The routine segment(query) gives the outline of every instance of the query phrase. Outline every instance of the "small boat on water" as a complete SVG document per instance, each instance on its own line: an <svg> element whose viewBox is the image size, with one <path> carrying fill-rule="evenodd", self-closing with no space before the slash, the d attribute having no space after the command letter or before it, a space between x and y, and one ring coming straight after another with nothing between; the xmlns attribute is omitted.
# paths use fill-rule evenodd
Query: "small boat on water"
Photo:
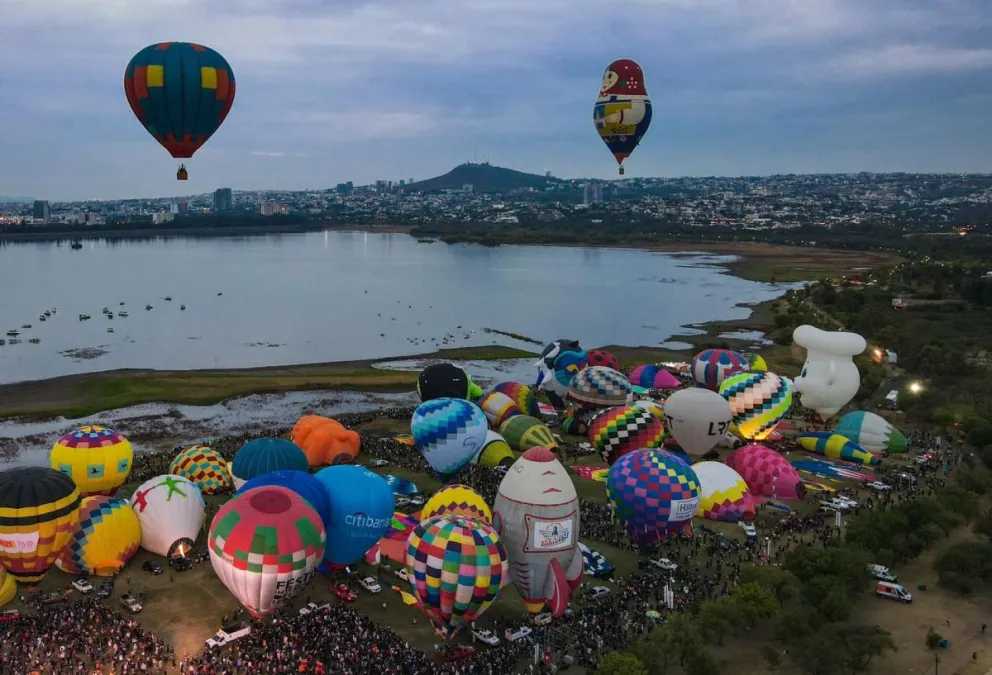
<svg viewBox="0 0 992 675"><path fill-rule="evenodd" d="M21 340L17 339L12 339L7 343L10 345L16 345L21 343Z"/></svg>
<svg viewBox="0 0 992 675"><path fill-rule="evenodd" d="M24 329L29 329L33 326L30 324L23 324L21 328Z"/></svg>
<svg viewBox="0 0 992 675"><path fill-rule="evenodd" d="M125 311L122 311L118 313L119 318L120 317L125 318L129 316L129 313Z"/></svg>
<svg viewBox="0 0 992 675"><path fill-rule="evenodd" d="M106 316L109 320L113 320L114 316L113 312L108 312L107 311Z"/></svg>
<svg viewBox="0 0 992 675"><path fill-rule="evenodd" d="M47 319L48 318L44 315L42 315L39 317L39 321L41 322L45 322Z"/></svg>
<svg viewBox="0 0 992 675"><path fill-rule="evenodd" d="M180 307L181 311L185 311L186 307L183 303Z"/></svg>
<svg viewBox="0 0 992 675"><path fill-rule="evenodd" d="M77 241L73 241L71 245L71 249L75 250L79 250L83 248L81 242Z"/></svg>
<svg viewBox="0 0 992 675"><path fill-rule="evenodd" d="M45 310L43 314L47 317L50 317L52 314L53 313L51 309L47 309L49 310Z"/></svg>
<svg viewBox="0 0 992 675"><path fill-rule="evenodd" d="M172 298L169 296L167 296L163 299L166 301L172 302Z"/></svg>
<svg viewBox="0 0 992 675"><path fill-rule="evenodd" d="M6 345L6 340L2 339L0 339L0 346L2 346Z"/></svg>
<svg viewBox="0 0 992 675"><path fill-rule="evenodd" d="M119 305L121 306L125 306L125 302L120 302Z"/></svg>
<svg viewBox="0 0 992 675"><path fill-rule="evenodd" d="M87 320L91 318L89 315L84 314L80 314L79 317L79 321L82 321Z"/></svg>
<svg viewBox="0 0 992 675"><path fill-rule="evenodd" d="M36 337L35 338L31 338L29 341L29 343L34 344L38 344L40 343L40 339Z"/></svg>
<svg viewBox="0 0 992 675"><path fill-rule="evenodd" d="M146 311L153 309L154 308L150 305L146 305L145 308Z"/></svg>
<svg viewBox="0 0 992 675"><path fill-rule="evenodd" d="M108 333L114 333L114 328L112 327L108 327L107 330Z"/></svg>
<svg viewBox="0 0 992 675"><path fill-rule="evenodd" d="M14 337L20 335L20 332L16 330L9 330L6 334L7 336Z"/></svg>

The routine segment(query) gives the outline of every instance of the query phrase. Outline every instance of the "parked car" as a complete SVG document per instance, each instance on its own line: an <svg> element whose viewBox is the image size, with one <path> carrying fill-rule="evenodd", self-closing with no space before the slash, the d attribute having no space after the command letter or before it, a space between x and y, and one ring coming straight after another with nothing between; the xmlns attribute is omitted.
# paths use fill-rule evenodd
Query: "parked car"
<svg viewBox="0 0 992 675"><path fill-rule="evenodd" d="M209 638L205 641L208 648L224 646L251 633L251 628L249 623L243 621L227 625L219 630L213 637Z"/></svg>
<svg viewBox="0 0 992 675"><path fill-rule="evenodd" d="M384 467L389 466L389 462L386 460L378 458L374 458L369 461L369 466L373 468L380 468Z"/></svg>
<svg viewBox="0 0 992 675"><path fill-rule="evenodd" d="M526 626L522 626L514 629L510 628L506 629L504 636L507 641L514 642L526 638L532 634L533 630Z"/></svg>
<svg viewBox="0 0 992 675"><path fill-rule="evenodd" d="M302 607L299 611L300 616L306 616L315 612L323 611L331 607L329 603L323 603L322 605L318 605L313 602L309 602L306 606Z"/></svg>
<svg viewBox="0 0 992 675"><path fill-rule="evenodd" d="M842 504L846 504L850 508L857 508L859 504L857 501L850 497L843 495L838 495L834 497L834 501L838 502Z"/></svg>
<svg viewBox="0 0 992 675"><path fill-rule="evenodd" d="M877 581L875 593L878 597L891 599L906 603L912 603L913 599L912 594L908 593L903 586L896 583L881 581Z"/></svg>
<svg viewBox="0 0 992 675"><path fill-rule="evenodd" d="M495 646L499 644L499 638L492 630L484 629L472 629L471 633L473 642L479 641L491 646Z"/></svg>
<svg viewBox="0 0 992 675"><path fill-rule="evenodd" d="M660 569L668 571L678 571L678 565L667 558L661 558L656 560L651 560L651 564Z"/></svg>
<svg viewBox="0 0 992 675"><path fill-rule="evenodd" d="M395 496L394 501L395 506L397 509L411 504L411 500L405 496Z"/></svg>
<svg viewBox="0 0 992 675"><path fill-rule="evenodd" d="M404 581L409 583L410 578L405 568L399 568L396 572L396 576L400 579Z"/></svg>
<svg viewBox="0 0 992 675"><path fill-rule="evenodd" d="M141 569L153 575L161 575L164 571L162 567L156 563L150 560L146 560L142 565Z"/></svg>
<svg viewBox="0 0 992 675"><path fill-rule="evenodd" d="M476 654L477 650L473 647L469 645L444 645L438 649L436 661L447 662L463 659Z"/></svg>
<svg viewBox="0 0 992 675"><path fill-rule="evenodd" d="M875 580L890 582L894 583L898 581L897 576L888 568L882 565L876 564L867 564L867 570Z"/></svg>
<svg viewBox="0 0 992 675"><path fill-rule="evenodd" d="M883 482L877 480L867 484L866 488L867 487L871 490L878 492L886 492L891 491L892 487Z"/></svg>
<svg viewBox="0 0 992 675"><path fill-rule="evenodd" d="M124 594L119 599L120 605L133 614L139 613L142 609L142 606L131 594Z"/></svg>
<svg viewBox="0 0 992 675"><path fill-rule="evenodd" d="M13 621L19 618L20 614L19 610L15 609L8 609L4 610L0 610L0 623Z"/></svg>
<svg viewBox="0 0 992 675"><path fill-rule="evenodd" d="M599 600L611 596L611 590L606 587L598 586L587 590L586 595L587 599L592 600Z"/></svg>
<svg viewBox="0 0 992 675"><path fill-rule="evenodd" d="M82 594L88 594L92 592L94 588L89 581L85 578L78 578L72 582L72 587L77 591Z"/></svg>
<svg viewBox="0 0 992 675"><path fill-rule="evenodd" d="M371 577L366 577L359 580L360 586L368 592L373 594L377 594L381 592L381 587L375 578Z"/></svg>
<svg viewBox="0 0 992 675"><path fill-rule="evenodd" d="M332 591L338 598L344 602L349 603L353 602L357 599L357 595L345 584L338 584L332 587Z"/></svg>
<svg viewBox="0 0 992 675"><path fill-rule="evenodd" d="M741 528L747 537L752 538L757 536L757 532L754 524L750 522L744 521L743 520L738 522L739 527Z"/></svg>
<svg viewBox="0 0 992 675"><path fill-rule="evenodd" d="M415 506L423 506L425 502L423 495L418 494L416 495L411 495L409 498L409 504Z"/></svg>

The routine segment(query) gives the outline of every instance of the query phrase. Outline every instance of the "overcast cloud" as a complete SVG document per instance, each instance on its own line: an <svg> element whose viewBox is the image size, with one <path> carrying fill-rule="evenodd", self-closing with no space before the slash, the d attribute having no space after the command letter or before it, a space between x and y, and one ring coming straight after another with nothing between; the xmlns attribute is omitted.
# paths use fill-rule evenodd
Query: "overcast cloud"
<svg viewBox="0 0 992 675"><path fill-rule="evenodd" d="M992 171L992 3L987 0L631 0L615 5L581 0L0 0L0 194L62 199L168 195L215 189L323 188L348 179L360 184L380 179L427 178L466 160L485 159L516 169L574 177L614 177L616 166L592 128L592 105L607 63L626 56L641 62L655 107L653 126L628 165L628 175L722 175L873 170ZM215 48L229 60L239 81L235 105L225 124L190 163L188 184L174 181L175 163L135 120L122 94L122 71L132 55L147 44L166 40L196 41Z"/></svg>

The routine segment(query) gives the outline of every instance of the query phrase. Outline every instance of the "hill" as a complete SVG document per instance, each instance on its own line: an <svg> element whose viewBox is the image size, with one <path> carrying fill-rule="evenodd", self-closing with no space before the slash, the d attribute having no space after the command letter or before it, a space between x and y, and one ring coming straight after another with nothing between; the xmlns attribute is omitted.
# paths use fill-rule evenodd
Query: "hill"
<svg viewBox="0 0 992 675"><path fill-rule="evenodd" d="M30 203L35 201L33 197L15 196L4 196L0 195L0 203Z"/></svg>
<svg viewBox="0 0 992 675"><path fill-rule="evenodd" d="M518 189L536 188L543 189L550 180L544 176L526 173L485 163L466 163L456 167L444 175L421 181L405 186L405 192L425 192L449 190L460 190L466 184L471 184L475 192L482 193L507 192Z"/></svg>

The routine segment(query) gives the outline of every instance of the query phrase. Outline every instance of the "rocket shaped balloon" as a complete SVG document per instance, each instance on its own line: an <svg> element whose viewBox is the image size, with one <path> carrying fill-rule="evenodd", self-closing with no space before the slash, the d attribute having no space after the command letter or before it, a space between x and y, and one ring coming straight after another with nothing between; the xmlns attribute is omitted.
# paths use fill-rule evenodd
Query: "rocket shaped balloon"
<svg viewBox="0 0 992 675"><path fill-rule="evenodd" d="M619 164L619 175L624 175L623 161L632 153L648 130L652 117L652 105L646 91L642 68L632 59L619 59L610 64L604 73L602 86L594 108L593 120L597 131Z"/></svg>
<svg viewBox="0 0 992 675"><path fill-rule="evenodd" d="M578 547L579 527L579 504L576 491L564 467L547 447L535 447L527 451L514 463L501 482L494 503L494 526L500 536L508 557L510 575L529 612L538 614L546 605L553 616L561 616L567 608L569 594L580 585L583 575L583 559Z"/></svg>

